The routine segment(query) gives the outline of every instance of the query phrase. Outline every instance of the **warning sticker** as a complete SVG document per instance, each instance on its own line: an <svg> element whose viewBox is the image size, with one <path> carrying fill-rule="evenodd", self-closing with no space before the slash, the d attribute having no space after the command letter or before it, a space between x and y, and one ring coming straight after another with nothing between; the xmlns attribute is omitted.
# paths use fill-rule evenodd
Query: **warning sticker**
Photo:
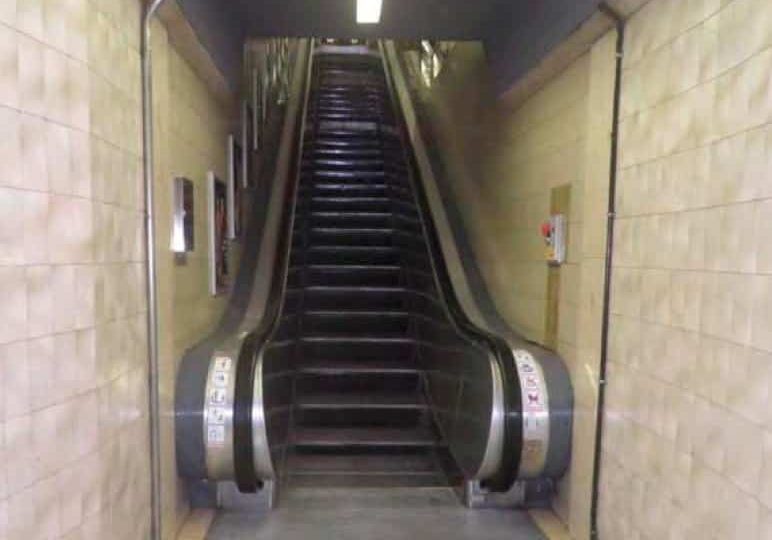
<svg viewBox="0 0 772 540"><path fill-rule="evenodd" d="M219 407L211 407L208 409L207 420L209 424L218 424L220 425L225 423L226 415L226 409Z"/></svg>
<svg viewBox="0 0 772 540"><path fill-rule="evenodd" d="M217 388L210 392L210 403L216 405L220 405L225 404L226 398L226 390Z"/></svg>
<svg viewBox="0 0 772 540"><path fill-rule="evenodd" d="M214 386L219 387L227 387L229 376L228 372L219 371L215 371L212 378Z"/></svg>
<svg viewBox="0 0 772 540"><path fill-rule="evenodd" d="M207 439L209 443L216 444L223 444L225 441L225 427L221 425L209 425L207 431Z"/></svg>
<svg viewBox="0 0 772 540"><path fill-rule="evenodd" d="M215 357L214 368L217 371L229 371L231 368L232 362L231 358L227 357Z"/></svg>

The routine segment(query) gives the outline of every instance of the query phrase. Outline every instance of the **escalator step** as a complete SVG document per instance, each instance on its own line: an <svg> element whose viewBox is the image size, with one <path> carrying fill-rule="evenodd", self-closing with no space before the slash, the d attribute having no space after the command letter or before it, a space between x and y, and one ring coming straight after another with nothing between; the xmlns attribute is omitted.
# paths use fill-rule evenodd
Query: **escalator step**
<svg viewBox="0 0 772 540"><path fill-rule="evenodd" d="M418 369L414 363L392 358L371 360L363 360L355 361L343 359L323 359L303 358L298 365L299 372L304 374L321 375L371 374L387 375L402 374L419 374Z"/></svg>
<svg viewBox="0 0 772 540"><path fill-rule="evenodd" d="M376 330L379 335L405 335L409 328L409 313L404 311L336 311L306 311L302 316L303 330L312 336L319 335L328 335L332 336L344 334L363 335L373 334Z"/></svg>
<svg viewBox="0 0 772 540"><path fill-rule="evenodd" d="M388 173L383 170L371 170L367 171L355 170L354 171L350 170L326 169L317 168L308 174L313 176L314 178L335 179L345 180L352 179L361 181L368 180L377 180L381 181L387 177Z"/></svg>
<svg viewBox="0 0 772 540"><path fill-rule="evenodd" d="M328 428L300 427L296 428L293 434L294 445L308 447L368 447L372 448L379 447L383 448L392 447L432 447L438 444L435 434L426 427L421 426L411 429L377 428Z"/></svg>
<svg viewBox="0 0 772 540"><path fill-rule="evenodd" d="M400 263L400 253L396 248L389 246L379 246L325 245L323 246L312 246L307 249L306 257L306 261L311 264L365 264L388 265Z"/></svg>
<svg viewBox="0 0 772 540"><path fill-rule="evenodd" d="M338 410L365 409L369 410L374 409L406 410L425 409L427 405L419 392L398 393L369 391L371 392L338 392L300 393L296 398L296 406L305 409L334 409Z"/></svg>
<svg viewBox="0 0 772 540"><path fill-rule="evenodd" d="M366 471L371 474L430 473L437 474L437 464L432 454L424 451L416 451L415 453L401 454L388 453L354 452L342 455L326 453L294 453L289 458L293 474L321 474L358 473L362 471Z"/></svg>
<svg viewBox="0 0 772 540"><path fill-rule="evenodd" d="M381 159L349 158L345 159L321 158L315 158L312 160L306 161L304 165L323 168L354 169L360 170L379 169L384 166L384 161Z"/></svg>
<svg viewBox="0 0 772 540"><path fill-rule="evenodd" d="M353 228L331 227L312 227L308 232L309 242L316 244L342 246L392 246L394 243L395 230L386 228Z"/></svg>
<svg viewBox="0 0 772 540"><path fill-rule="evenodd" d="M293 487L434 487L447 486L448 482L432 449L419 447L412 449L403 449L399 452L373 452L365 450L351 449L345 453L317 451L295 451L288 457L289 481Z"/></svg>
<svg viewBox="0 0 772 540"><path fill-rule="evenodd" d="M328 225L333 226L339 225L344 226L380 227L401 226L409 229L420 230L420 223L414 215L409 215L402 213L396 213L392 211L377 212L369 211L345 211L339 210L321 211L315 210L310 212L308 217L311 222L320 226Z"/></svg>
<svg viewBox="0 0 772 540"><path fill-rule="evenodd" d="M331 265L310 265L305 268L305 274L306 282L310 285L349 286L399 286L401 271L401 265L355 265L333 264Z"/></svg>

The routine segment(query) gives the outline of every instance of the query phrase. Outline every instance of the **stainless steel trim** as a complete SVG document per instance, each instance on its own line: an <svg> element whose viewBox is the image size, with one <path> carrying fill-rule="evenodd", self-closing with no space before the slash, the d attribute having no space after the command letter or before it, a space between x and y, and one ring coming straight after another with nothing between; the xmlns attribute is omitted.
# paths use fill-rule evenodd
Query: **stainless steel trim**
<svg viewBox="0 0 772 540"><path fill-rule="evenodd" d="M202 429L205 447L205 454L207 477L212 480L231 480L235 479L233 426L236 361L232 354L223 353L218 351L211 358L206 381Z"/></svg>
<svg viewBox="0 0 772 540"><path fill-rule="evenodd" d="M252 436L254 469L258 477L264 480L271 479L275 479L275 470L273 466L271 452L267 432L267 427L263 396L263 355L260 353L255 367L256 371L254 379L254 384L252 410Z"/></svg>
<svg viewBox="0 0 772 540"><path fill-rule="evenodd" d="M490 477L495 474L499 465L503 451L504 445L504 402L503 377L499 365L491 358L490 363L491 370L493 403L488 441L482 462L475 476L478 479L485 479Z"/></svg>
<svg viewBox="0 0 772 540"><path fill-rule="evenodd" d="M293 86L297 91L299 85L305 83L302 98L295 92L291 93L289 102L291 111L286 114L279 151L281 156L274 181L283 185L283 189L274 191L269 209L269 215L258 261L259 268L273 268L277 252L277 247L284 195L291 181L297 182L299 175L293 179L288 178L290 150L292 146L292 138L295 134L301 138L305 128L305 110L307 106L312 65L313 41L309 39L302 44L308 47L306 64L296 62L293 77ZM256 474L263 479L274 479L276 475L268 433L269 429L265 408L263 387L264 381L264 351L262 346L256 354L258 355L255 367L252 412L253 461ZM259 319L263 318L272 280L267 278L258 286L250 304L260 308ZM294 133L298 113L302 115L300 133ZM291 222L294 222L294 205L291 210L293 214ZM250 310L249 318L257 315ZM292 244L288 243L286 257ZM286 289L286 277L282 286ZM301 76L305 67L305 77ZM257 297L258 303L253 303Z"/></svg>
<svg viewBox="0 0 772 540"><path fill-rule="evenodd" d="M549 395L543 371L541 366L531 353L523 349L514 349L513 354L522 389L522 420L523 442L518 479L533 479L539 477L543 472L546 464L550 438Z"/></svg>
<svg viewBox="0 0 772 540"><path fill-rule="evenodd" d="M148 301L147 328L148 334L148 375L149 397L150 462L151 484L151 523L150 532L152 540L160 540L162 536L160 429L159 349L158 344L158 310L157 287L157 269L155 253L155 228L153 172L153 125L151 23L154 16L165 0L153 0L146 10L143 16L141 60L142 58L143 169L145 214L146 281Z"/></svg>

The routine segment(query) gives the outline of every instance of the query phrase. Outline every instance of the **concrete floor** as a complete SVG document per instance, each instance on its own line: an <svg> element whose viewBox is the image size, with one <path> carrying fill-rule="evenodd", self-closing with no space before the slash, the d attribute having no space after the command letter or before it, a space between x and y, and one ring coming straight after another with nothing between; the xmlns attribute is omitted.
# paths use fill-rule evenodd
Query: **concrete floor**
<svg viewBox="0 0 772 540"><path fill-rule="evenodd" d="M431 539L454 540L545 540L524 512L505 510L469 510L462 506L451 490L446 488L406 489L297 489L286 492L278 508L272 512L258 511L236 511L219 513L207 537L211 540L415 540Z"/></svg>

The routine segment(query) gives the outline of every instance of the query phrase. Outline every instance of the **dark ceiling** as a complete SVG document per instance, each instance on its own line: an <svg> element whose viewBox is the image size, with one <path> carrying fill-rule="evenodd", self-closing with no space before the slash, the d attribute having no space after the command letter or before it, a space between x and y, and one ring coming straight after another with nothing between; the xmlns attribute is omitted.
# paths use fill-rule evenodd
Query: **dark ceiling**
<svg viewBox="0 0 772 540"><path fill-rule="evenodd" d="M484 35L490 18L510 4L512 0L383 0L381 22L373 25L358 25L355 20L356 0L234 0L244 13L252 35L336 37L381 37L409 39L429 38L446 39L481 39Z"/></svg>
<svg viewBox="0 0 772 540"><path fill-rule="evenodd" d="M246 37L287 36L341 37L371 37L401 39L417 39L480 40L484 42L497 89L503 91L534 66L555 46L563 40L595 11L600 0L383 0L381 22L375 25L358 25L355 20L356 0L178 0L186 16L228 81L235 88L239 81L242 45Z"/></svg>

